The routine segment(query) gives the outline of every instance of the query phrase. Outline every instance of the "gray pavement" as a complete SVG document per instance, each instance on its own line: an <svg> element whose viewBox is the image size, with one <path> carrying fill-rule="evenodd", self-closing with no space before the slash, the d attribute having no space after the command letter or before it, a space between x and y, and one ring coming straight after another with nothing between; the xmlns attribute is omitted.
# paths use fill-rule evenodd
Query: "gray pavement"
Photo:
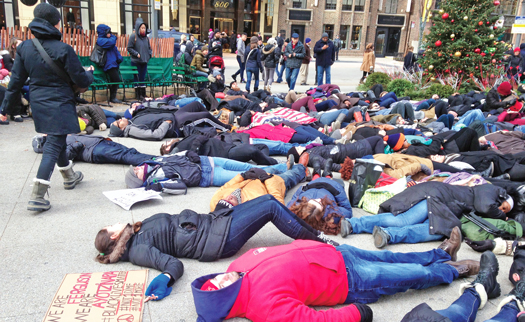
<svg viewBox="0 0 525 322"><path fill-rule="evenodd" d="M127 166L119 165L100 165L81 163L76 164L75 169L84 172L84 181L73 190L67 191L62 188L62 180L58 170L53 174L49 194L52 205L51 210L40 214L27 211L26 206L41 157L33 152L30 139L35 135L33 122L27 119L22 123L12 123L8 126L0 126L0 189L0 321L41 321L65 274L72 273L141 269L128 263L105 265L95 262L94 238L99 229L109 224L142 220L158 212L178 213L187 208L203 213L209 212L209 201L217 188L190 188L187 195L179 196L166 195L163 200L150 201L136 205L128 212L104 198L102 191L125 189L124 176ZM195 260L181 259L185 267L185 274L174 286L172 294L160 302L147 302L143 321L196 321L196 316L190 285L192 280L201 275L224 271L231 262L250 248L281 245L293 241L280 233L273 225L269 224L250 240L235 257L211 263L202 263ZM435 309L444 309L457 298L459 285L466 280L460 279L451 284L384 297L377 303L371 304L376 322L400 321L405 314L421 302L426 302ZM360 58L343 58L334 65L332 81L341 85L344 92L354 89L360 78ZM145 153L157 154L161 143L122 138L114 140ZM336 241L375 251L371 235L355 235L348 238L334 237ZM500 274L498 278L504 295L512 289L507 277L512 257L499 256ZM386 249L398 252L425 251L437 247L439 242L391 245ZM477 321L484 321L495 314L500 299L491 300L483 310L479 311ZM464 244L458 255L459 259L479 259L480 255ZM237 67L233 55L225 55L227 80ZM378 64L392 65L397 64L391 60L378 60ZM285 91L285 85L276 84L273 91ZM367 215L364 211L355 208L355 216ZM150 281L158 275L158 271L150 270ZM309 83L313 84L313 63ZM105 137L109 131L94 133ZM289 192L287 200L292 196L296 188ZM118 111L125 107L114 107Z"/></svg>

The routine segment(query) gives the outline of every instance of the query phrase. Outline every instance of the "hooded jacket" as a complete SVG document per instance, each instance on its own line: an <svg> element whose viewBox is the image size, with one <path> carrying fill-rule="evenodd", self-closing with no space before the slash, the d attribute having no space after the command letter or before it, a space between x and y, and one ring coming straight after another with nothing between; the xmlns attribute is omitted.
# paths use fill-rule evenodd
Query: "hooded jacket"
<svg viewBox="0 0 525 322"><path fill-rule="evenodd" d="M279 61L281 54L279 47L268 44L263 48L262 53L263 53L261 59L264 63L265 68L276 68L279 62Z"/></svg>
<svg viewBox="0 0 525 322"><path fill-rule="evenodd" d="M115 35L111 35L108 39L107 34L111 31L110 27L104 24L99 24L97 27L97 32L98 36L96 44L100 46L106 50L106 63L104 66L103 70L106 71L112 68L118 68L123 59L121 55L116 46L117 37Z"/></svg>
<svg viewBox="0 0 525 322"><path fill-rule="evenodd" d="M287 44L284 54L286 57L286 67L292 69L301 67L302 61L306 54L306 52L304 46L301 42L302 41L298 41L294 49L293 47L293 43L291 42ZM293 56L293 53L295 53L295 56ZM292 55L292 57L289 56Z"/></svg>
<svg viewBox="0 0 525 322"><path fill-rule="evenodd" d="M80 132L76 108L75 95L70 85L53 71L42 58L31 40L26 40L17 47L17 53L9 85L2 104L2 113L15 114L16 104L20 99L20 92L26 81L29 78L31 108L36 132L54 135L62 135ZM93 82L93 74L84 70L73 48L61 41L62 33L43 18L35 18L29 25L32 34L36 37L53 61L68 74L72 82L81 88L87 88Z"/></svg>
<svg viewBox="0 0 525 322"><path fill-rule="evenodd" d="M66 139L67 146L66 151L69 160L81 161L91 163L93 163L93 151L96 146L101 142L105 140L106 138L100 136L84 135L68 135Z"/></svg>
<svg viewBox="0 0 525 322"><path fill-rule="evenodd" d="M314 52L316 55L316 64L319 66L326 67L330 66L334 63L335 59L335 50L333 42L329 39L326 43L321 39L317 41L314 47ZM327 48L323 50L322 48L325 44L329 46Z"/></svg>
<svg viewBox="0 0 525 322"><path fill-rule="evenodd" d="M525 133L518 131L499 131L487 135L484 137L488 140L494 142L500 152L506 154L514 154L522 152L525 152Z"/></svg>
<svg viewBox="0 0 525 322"><path fill-rule="evenodd" d="M218 56L223 57L223 45L227 43L227 39L225 38L218 38L218 39L214 37L214 38L210 40L209 51L208 58L210 58L214 56Z"/></svg>
<svg viewBox="0 0 525 322"><path fill-rule="evenodd" d="M342 254L332 246L313 241L297 240L290 244L272 247L263 247L250 250L231 264L226 272L244 272L242 277L231 285L216 291L205 291L199 290L205 282L218 274L207 275L194 280L191 285L199 322L213 322L236 317L243 317L255 322L270 321L336 321L359 322L362 318L355 304L335 309L318 311L307 306L332 306L345 303L348 292L348 281L346 269Z"/></svg>
<svg viewBox="0 0 525 322"><path fill-rule="evenodd" d="M147 164L150 170L146 175L143 185L144 187L155 182L160 182L172 179L179 179L185 183L187 187L198 187L201 180L201 168L196 162L200 163L201 158L191 152L186 155L188 156L173 155L169 155L155 158L155 160L147 161L144 162L139 165Z"/></svg>
<svg viewBox="0 0 525 322"><path fill-rule="evenodd" d="M386 165L383 172L393 177L398 179L410 175L414 175L422 171L422 165L424 165L430 169L433 173L433 165L431 160L426 158L422 158L414 156L403 154L395 154L377 154L373 155L374 159L383 163Z"/></svg>
<svg viewBox="0 0 525 322"><path fill-rule="evenodd" d="M341 215L346 218L352 218L353 214L352 211L352 207L345 192L344 187L337 182L329 178L321 177L297 190L286 206L289 208L297 201L304 197L308 200L322 198L326 198L335 203L337 206L335 210ZM323 217L326 217L333 209L326 208ZM334 223L338 224L340 219L341 218L334 218Z"/></svg>
<svg viewBox="0 0 525 322"><path fill-rule="evenodd" d="M201 71L207 73L207 71L202 67L205 62L205 58L201 51L202 50L197 50L191 62L191 66L195 66L196 68L196 70Z"/></svg>
<svg viewBox="0 0 525 322"><path fill-rule="evenodd" d="M245 51L245 59L246 69L250 68L251 69L257 69L262 72L263 71L261 59L261 50L258 48L250 49L250 45L247 45Z"/></svg>
<svg viewBox="0 0 525 322"><path fill-rule="evenodd" d="M218 211L217 213L201 214L186 209L177 215L170 215L166 213L160 213L152 216L143 221L140 231L131 237L127 244L127 249L119 260L131 262L136 265L153 268L168 274L172 277L167 286L172 286L182 275L184 270L183 265L176 257L196 259L203 262L216 261L222 253L231 222L230 209Z"/></svg>
<svg viewBox="0 0 525 322"><path fill-rule="evenodd" d="M159 141L166 137L172 137L175 133L174 129L175 119L173 113L140 113L133 118L128 126L124 130L123 137L133 137L138 139ZM164 121L171 120L171 124Z"/></svg>
<svg viewBox="0 0 525 322"><path fill-rule="evenodd" d="M94 105L80 105L76 107L77 112L78 116L94 122L93 126L97 128L102 124L106 124L107 120L106 116L104 112L100 106L96 105L92 104Z"/></svg>
<svg viewBox="0 0 525 322"><path fill-rule="evenodd" d="M150 58L151 58L152 52L150 44L149 39L147 35L150 31L147 24L143 20L142 18L137 18L135 25L135 31L129 38L127 49L131 57L131 62L136 63L143 64L147 64ZM146 35L141 37L140 32L140 27L145 24L146 30ZM140 59L138 56L140 53Z"/></svg>
<svg viewBox="0 0 525 322"><path fill-rule="evenodd" d="M449 236L452 229L456 226L461 227L461 223L460 219L464 214L473 210L480 216L498 219L505 219L507 215L497 208L508 198L506 191L502 188L488 184L471 187L457 186L439 182L425 182L409 188L387 200L380 205L379 213L393 213L395 216L406 211L422 200L427 200L429 224L429 233Z"/></svg>
<svg viewBox="0 0 525 322"><path fill-rule="evenodd" d="M503 96L503 97L497 92L497 88L495 87L488 92L486 99L486 105L488 110L492 110L500 108L505 108L509 106L509 102L507 101L502 101L507 97Z"/></svg>
<svg viewBox="0 0 525 322"><path fill-rule="evenodd" d="M344 144L326 145L315 147L306 151L310 154L309 162L309 166L313 166L312 162L315 158L319 158L321 162L321 168L324 168L325 163L328 158L333 159L332 171L339 171L342 164L347 156L352 159L361 158L367 155L372 155L373 151L370 143L366 140L361 140L354 143Z"/></svg>

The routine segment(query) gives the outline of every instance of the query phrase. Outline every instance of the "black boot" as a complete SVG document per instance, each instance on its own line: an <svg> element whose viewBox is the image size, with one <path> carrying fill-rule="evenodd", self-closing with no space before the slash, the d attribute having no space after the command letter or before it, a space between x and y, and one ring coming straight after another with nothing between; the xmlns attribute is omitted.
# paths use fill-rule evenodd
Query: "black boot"
<svg viewBox="0 0 525 322"><path fill-rule="evenodd" d="M122 103L122 101L116 98L117 93L116 89L112 89L114 90L110 90L110 101L111 103L120 104Z"/></svg>
<svg viewBox="0 0 525 322"><path fill-rule="evenodd" d="M332 178L333 177L331 169L332 169L333 160L330 158L326 160L324 170L322 176L323 177L328 177Z"/></svg>
<svg viewBox="0 0 525 322"><path fill-rule="evenodd" d="M135 92L135 99L138 100L140 99L140 88L136 87L134 88Z"/></svg>
<svg viewBox="0 0 525 322"><path fill-rule="evenodd" d="M491 251L487 251L482 254L480 261L480 267L479 272L475 280L471 283L462 284L460 292L461 293L468 288L474 287L481 299L479 309L482 309L486 303L488 299L499 297L501 293L500 285L497 281L497 277L499 270L499 265L496 256Z"/></svg>
<svg viewBox="0 0 525 322"><path fill-rule="evenodd" d="M321 176L321 162L319 158L315 157L311 159L311 163L313 168L312 177L316 175L316 174L320 176Z"/></svg>

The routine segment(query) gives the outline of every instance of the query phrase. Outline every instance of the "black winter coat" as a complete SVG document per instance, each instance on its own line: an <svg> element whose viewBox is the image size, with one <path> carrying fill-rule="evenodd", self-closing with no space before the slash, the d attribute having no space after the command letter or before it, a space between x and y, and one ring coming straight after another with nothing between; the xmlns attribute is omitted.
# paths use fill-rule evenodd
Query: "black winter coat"
<svg viewBox="0 0 525 322"><path fill-rule="evenodd" d="M404 58L404 66L403 64L404 69L410 72L412 72L415 64L417 60L413 52L408 52L406 56Z"/></svg>
<svg viewBox="0 0 525 322"><path fill-rule="evenodd" d="M144 187L155 182L153 181L159 182L172 179L179 179L185 183L187 187L195 187L199 185L202 175L201 168L199 164L201 159L194 152L188 151L185 156L175 155L168 155L160 157L156 157L155 160L147 161L140 164L146 164L153 169L148 172L146 179L143 185Z"/></svg>
<svg viewBox="0 0 525 322"><path fill-rule="evenodd" d="M80 132L76 108L75 95L70 85L52 71L40 55L30 39L19 44L10 82L1 109L3 113L12 114L12 110L20 99L20 92L29 76L30 96L31 105L36 132L53 135L62 135ZM36 18L29 25L31 32L41 43L46 52L56 64L64 69L74 83L81 88L87 88L93 81L93 73L85 71L72 47L60 41L62 36L61 32L44 19Z"/></svg>
<svg viewBox="0 0 525 322"><path fill-rule="evenodd" d="M169 274L172 278L167 286L172 286L182 275L184 270L183 265L176 257L196 259L203 262L213 261L219 258L222 253L226 239L228 235L231 222L230 209L207 214L198 214L191 210L184 210L178 215L170 215L166 213L160 213L148 218L142 222L141 229L128 241L126 250L120 259L122 261L128 261L136 265L153 268Z"/></svg>
<svg viewBox="0 0 525 322"><path fill-rule="evenodd" d="M143 22L142 18L138 18L135 24L135 32L129 38L127 49L131 57L131 62L136 63L147 64L150 58L151 58L152 52L150 44L149 39L147 35L150 31L147 24ZM144 23L146 30L146 35L141 37L140 32L140 28ZM140 59L138 56L140 53Z"/></svg>
<svg viewBox="0 0 525 322"><path fill-rule="evenodd" d="M321 164L321 168L324 168L325 162L330 157L333 161L332 171L339 171L342 164L347 156L353 159L360 158L365 156L374 154L374 153L370 144L367 140L362 140L349 144L342 144L318 146L306 151L310 154L309 162L309 166L313 167L313 159L320 158Z"/></svg>
<svg viewBox="0 0 525 322"><path fill-rule="evenodd" d="M489 111L490 110L501 108L505 108L509 105L507 101L503 101L504 97L502 96L498 93L496 88L492 88L488 93L486 99L486 107Z"/></svg>
<svg viewBox="0 0 525 322"><path fill-rule="evenodd" d="M498 176L508 172L516 163L516 159L511 155L503 155L498 153L494 151L473 151L469 152L462 152L458 157L453 159L453 161L459 161L467 163L474 167L478 171L484 171L490 166L490 162L494 164L494 171L493 176Z"/></svg>
<svg viewBox="0 0 525 322"><path fill-rule="evenodd" d="M504 200L508 197L506 191L502 188L488 184L472 187L457 186L439 182L426 182L407 189L384 202L380 206L379 213L390 213L397 215L406 211L411 208L419 202L426 199L428 208L429 228L430 234L439 234L449 236L452 229L456 226L461 227L460 219L464 213L467 213L473 210L480 216L498 219L505 219L507 215L498 208Z"/></svg>
<svg viewBox="0 0 525 322"><path fill-rule="evenodd" d="M262 112L262 109L259 104L252 102L242 98L238 98L230 101L221 101L219 104L218 109L225 108L235 113L235 115L240 116L245 112L247 111Z"/></svg>
<svg viewBox="0 0 525 322"><path fill-rule="evenodd" d="M177 145L179 151L193 151L200 155L204 156L217 157L228 158L228 151L236 145L224 142L219 139L208 133L204 134L200 133L195 133L180 141Z"/></svg>
<svg viewBox="0 0 525 322"><path fill-rule="evenodd" d="M107 119L104 113L104 112L100 106L96 105L80 105L76 107L76 108L78 116L94 122L93 126L98 128L101 124L105 124L107 123Z"/></svg>
<svg viewBox="0 0 525 322"><path fill-rule="evenodd" d="M400 322L453 322L449 318L445 317L433 310L425 303L421 303L421 304L417 306L404 316L403 320Z"/></svg>
<svg viewBox="0 0 525 322"><path fill-rule="evenodd" d="M279 62L279 61L281 54L279 47L274 46L270 45L266 45L262 51L262 54L261 59L264 63L265 68L276 68Z"/></svg>
<svg viewBox="0 0 525 322"><path fill-rule="evenodd" d="M105 140L105 138L100 136L84 135L68 135L66 139L67 147L66 151L69 160L81 161L91 163L93 163L93 151L96 146L101 142Z"/></svg>

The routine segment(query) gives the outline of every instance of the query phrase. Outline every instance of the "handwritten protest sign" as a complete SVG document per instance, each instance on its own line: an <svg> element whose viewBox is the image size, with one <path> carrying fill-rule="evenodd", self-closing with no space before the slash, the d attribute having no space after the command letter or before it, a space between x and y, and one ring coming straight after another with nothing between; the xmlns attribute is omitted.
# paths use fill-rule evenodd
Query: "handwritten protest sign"
<svg viewBox="0 0 525 322"><path fill-rule="evenodd" d="M149 200L156 199L162 199L159 192L152 190L145 190L145 188L138 188L134 189L127 189L102 192L106 197L113 202L126 210L130 210L131 207L136 203Z"/></svg>
<svg viewBox="0 0 525 322"><path fill-rule="evenodd" d="M89 322L142 322L145 288L147 283L148 269L132 271L117 271L74 274L66 274L42 322L82 321Z"/></svg>

